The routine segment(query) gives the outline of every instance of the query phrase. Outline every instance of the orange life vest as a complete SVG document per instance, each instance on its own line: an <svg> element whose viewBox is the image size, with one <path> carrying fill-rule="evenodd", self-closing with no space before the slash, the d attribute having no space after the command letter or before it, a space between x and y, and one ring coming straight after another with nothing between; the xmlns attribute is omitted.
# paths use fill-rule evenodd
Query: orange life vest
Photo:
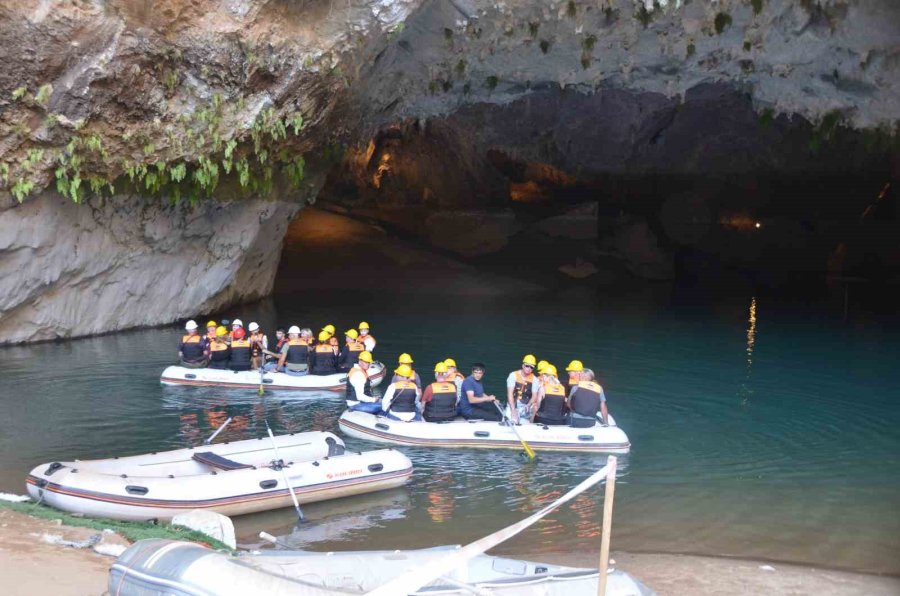
<svg viewBox="0 0 900 596"><path fill-rule="evenodd" d="M534 374L530 373L526 376L522 374L521 370L517 370L515 373L515 384L513 390L513 396L515 400L524 403L530 401L532 393L532 384L534 380Z"/></svg>

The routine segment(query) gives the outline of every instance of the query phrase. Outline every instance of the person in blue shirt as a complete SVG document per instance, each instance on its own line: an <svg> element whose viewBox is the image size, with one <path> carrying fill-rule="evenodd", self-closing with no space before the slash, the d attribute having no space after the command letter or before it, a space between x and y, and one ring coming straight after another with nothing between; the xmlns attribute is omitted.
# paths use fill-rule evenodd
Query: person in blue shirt
<svg viewBox="0 0 900 596"><path fill-rule="evenodd" d="M501 421L502 417L495 404L499 403L495 395L485 395L482 381L485 371L485 366L479 362L472 365L472 374L463 381L461 387L461 397L459 403L459 412L465 419L477 419L493 421Z"/></svg>

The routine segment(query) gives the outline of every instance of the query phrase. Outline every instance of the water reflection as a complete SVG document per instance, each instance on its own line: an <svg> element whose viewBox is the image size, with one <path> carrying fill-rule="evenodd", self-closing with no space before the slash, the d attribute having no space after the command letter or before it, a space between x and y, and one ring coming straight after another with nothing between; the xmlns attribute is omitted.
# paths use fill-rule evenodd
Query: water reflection
<svg viewBox="0 0 900 596"><path fill-rule="evenodd" d="M757 314L757 305L756 296L752 297L749 309L748 324L746 335L746 368L744 380L740 390L742 406L747 406L753 393L751 385L751 380L753 364L753 353L756 340Z"/></svg>

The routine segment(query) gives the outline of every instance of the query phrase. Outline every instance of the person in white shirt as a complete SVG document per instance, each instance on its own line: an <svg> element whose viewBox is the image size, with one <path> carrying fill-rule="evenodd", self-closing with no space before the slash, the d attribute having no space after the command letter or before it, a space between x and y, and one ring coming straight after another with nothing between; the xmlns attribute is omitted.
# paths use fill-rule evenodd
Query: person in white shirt
<svg viewBox="0 0 900 596"><path fill-rule="evenodd" d="M358 341L362 342L366 346L366 350L372 352L375 348L377 344L375 337L371 335L369 325L367 322L364 321L359 323L358 327L359 337Z"/></svg>
<svg viewBox="0 0 900 596"><path fill-rule="evenodd" d="M421 420L420 411L420 405L421 391L411 379L413 372L408 364L401 364L395 371L395 376L400 379L388 385L381 403L382 410L388 418L410 422L416 420Z"/></svg>
<svg viewBox="0 0 900 596"><path fill-rule="evenodd" d="M380 398L373 396L367 370L373 361L372 353L365 351L360 354L357 364L348 373L346 388L346 400L350 411L362 411L374 414L381 412Z"/></svg>

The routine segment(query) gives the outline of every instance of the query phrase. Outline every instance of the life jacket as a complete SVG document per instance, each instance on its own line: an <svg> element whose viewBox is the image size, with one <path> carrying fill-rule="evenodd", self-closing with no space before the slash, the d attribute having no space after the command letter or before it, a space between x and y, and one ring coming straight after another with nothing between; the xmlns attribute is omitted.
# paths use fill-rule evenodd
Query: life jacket
<svg viewBox="0 0 900 596"><path fill-rule="evenodd" d="M417 387L412 381L399 381L394 384L394 396L390 408L391 411L402 413L416 412L416 405Z"/></svg>
<svg viewBox="0 0 900 596"><path fill-rule="evenodd" d="M206 339L208 343L212 343L216 336L215 332L211 333L208 332L205 336Z"/></svg>
<svg viewBox="0 0 900 596"><path fill-rule="evenodd" d="M346 342L343 350L341 351L339 363L341 367L350 368L358 361L360 352L365 351L365 345L357 341Z"/></svg>
<svg viewBox="0 0 900 596"><path fill-rule="evenodd" d="M564 385L556 383L548 383L544 385L544 396L537 411L537 415L550 420L564 420L566 412L566 397Z"/></svg>
<svg viewBox="0 0 900 596"><path fill-rule="evenodd" d="M522 375L521 370L517 370L515 373L515 384L513 390L513 396L515 400L524 403L526 403L530 401L532 394L532 384L534 380L534 374L530 373L526 376Z"/></svg>
<svg viewBox="0 0 900 596"><path fill-rule="evenodd" d="M289 346L286 358L286 362L292 364L308 364L309 360L309 345L308 340L301 338L296 339L290 339L286 340Z"/></svg>
<svg viewBox="0 0 900 596"><path fill-rule="evenodd" d="M242 339L232 339L231 346L230 367L235 370L249 370L251 359L251 342L246 338Z"/></svg>
<svg viewBox="0 0 900 596"><path fill-rule="evenodd" d="M312 374L334 374L336 370L337 359L333 347L327 344L319 344L315 346Z"/></svg>
<svg viewBox="0 0 900 596"><path fill-rule="evenodd" d="M371 392L371 386L368 373L358 366L354 366L350 371L347 377L345 398L349 401L359 401L359 396L357 396L356 391L350 381L356 375L361 374L365 376L364 393L370 396Z"/></svg>
<svg viewBox="0 0 900 596"><path fill-rule="evenodd" d="M263 343L265 336L262 332L255 332L250 335L249 339L252 345L252 356L256 357L261 355L261 351L263 347Z"/></svg>
<svg viewBox="0 0 900 596"><path fill-rule="evenodd" d="M457 388L452 382L435 382L430 385L432 390L432 396L431 400L425 403L423 413L426 420L431 421L453 420L457 412Z"/></svg>
<svg viewBox="0 0 900 596"><path fill-rule="evenodd" d="M600 409L602 387L598 384L592 381L581 381L575 386L576 388L571 400L570 405L572 411L586 417L595 417Z"/></svg>
<svg viewBox="0 0 900 596"><path fill-rule="evenodd" d="M222 365L216 368L224 368L229 359L229 346L223 341L213 341L210 345L210 364L212 365L215 363Z"/></svg>
<svg viewBox="0 0 900 596"><path fill-rule="evenodd" d="M184 335L182 339L182 348L181 350L184 362L196 362L204 360L205 342L205 337L198 335Z"/></svg>
<svg viewBox="0 0 900 596"><path fill-rule="evenodd" d="M283 338L279 340L276 342L275 351L280 353L281 348L287 343L290 341L288 337L283 337Z"/></svg>

